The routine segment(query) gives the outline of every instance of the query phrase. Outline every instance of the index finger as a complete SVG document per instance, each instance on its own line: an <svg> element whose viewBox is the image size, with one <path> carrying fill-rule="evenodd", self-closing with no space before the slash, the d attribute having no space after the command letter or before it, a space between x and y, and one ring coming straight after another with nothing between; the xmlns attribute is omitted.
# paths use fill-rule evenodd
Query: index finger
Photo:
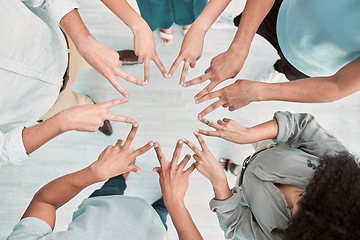
<svg viewBox="0 0 360 240"><path fill-rule="evenodd" d="M223 104L223 100L219 100L215 102L210 105L201 112L199 113L198 118L200 119L202 118L209 113L213 111Z"/></svg>
<svg viewBox="0 0 360 240"><path fill-rule="evenodd" d="M153 141L148 142L146 145L142 146L144 147L139 148L136 150L134 152L135 157L137 157L143 154L152 148L154 144Z"/></svg>
<svg viewBox="0 0 360 240"><path fill-rule="evenodd" d="M136 121L132 118L123 116L115 114L111 114L109 113L104 115L104 119L107 120L121 122L134 124L133 123Z"/></svg>
<svg viewBox="0 0 360 240"><path fill-rule="evenodd" d="M150 68L150 61L147 57L144 62L144 81L145 85L148 84L149 80Z"/></svg>
<svg viewBox="0 0 360 240"><path fill-rule="evenodd" d="M218 90L214 92L212 92L206 95L201 98L197 98L197 96L195 96L196 101L194 102L197 104L201 103L208 100L218 97L220 97L223 93L221 88L220 90Z"/></svg>
<svg viewBox="0 0 360 240"><path fill-rule="evenodd" d="M190 63L186 61L185 60L181 75L180 80L180 85L183 85L188 71Z"/></svg>
<svg viewBox="0 0 360 240"><path fill-rule="evenodd" d="M200 143L200 145L202 148L202 150L208 150L208 148L204 140L199 133L198 129L197 131L194 132L195 137L197 138L199 143Z"/></svg>
<svg viewBox="0 0 360 240"><path fill-rule="evenodd" d="M162 151L159 143L157 141L154 145L154 148L157 155L157 157L159 161L161 167L163 167L163 166L167 161Z"/></svg>
<svg viewBox="0 0 360 240"><path fill-rule="evenodd" d="M129 97L129 95L126 91L120 84L117 80L115 76L116 75L112 75L107 78L109 81L117 91L121 93L124 97Z"/></svg>
<svg viewBox="0 0 360 240"><path fill-rule="evenodd" d="M182 85L185 87L187 87L201 83L209 79L210 79L210 74L206 74L202 75L185 83Z"/></svg>
<svg viewBox="0 0 360 240"><path fill-rule="evenodd" d="M206 87L197 94L195 95L195 99L197 99L201 102L205 100L202 100L202 98L210 93L218 84L216 81L212 80Z"/></svg>
<svg viewBox="0 0 360 240"><path fill-rule="evenodd" d="M183 139L184 143L188 146L189 146L190 149L196 154L200 155L201 153L201 151L192 143L188 140L187 139Z"/></svg>
<svg viewBox="0 0 360 240"><path fill-rule="evenodd" d="M118 99L114 99L103 103L98 104L100 105L107 109L114 107L114 106L128 102L128 98L122 98Z"/></svg>
<svg viewBox="0 0 360 240"><path fill-rule="evenodd" d="M135 122L132 126L132 127L129 134L128 135L126 140L124 144L123 145L124 148L129 148L136 134L138 127L138 123Z"/></svg>
<svg viewBox="0 0 360 240"><path fill-rule="evenodd" d="M183 60L183 58L179 55L175 60L170 69L168 73L168 77L170 78L173 74L179 65Z"/></svg>
<svg viewBox="0 0 360 240"><path fill-rule="evenodd" d="M117 69L116 72L116 76L118 76L128 81L140 86L144 86L145 85L144 81L141 80L132 76L129 74L119 69Z"/></svg>
<svg viewBox="0 0 360 240"><path fill-rule="evenodd" d="M200 121L205 124L209 126L218 130L220 128L219 124L216 123L208 120L204 118L201 118Z"/></svg>
<svg viewBox="0 0 360 240"><path fill-rule="evenodd" d="M155 57L153 59L154 62L165 78L167 75L165 74L167 74L166 70L163 64L157 55L155 55Z"/></svg>
<svg viewBox="0 0 360 240"><path fill-rule="evenodd" d="M183 143L183 140L178 140L173 154L172 161L171 160L172 167L178 166L177 165L177 163L179 158Z"/></svg>

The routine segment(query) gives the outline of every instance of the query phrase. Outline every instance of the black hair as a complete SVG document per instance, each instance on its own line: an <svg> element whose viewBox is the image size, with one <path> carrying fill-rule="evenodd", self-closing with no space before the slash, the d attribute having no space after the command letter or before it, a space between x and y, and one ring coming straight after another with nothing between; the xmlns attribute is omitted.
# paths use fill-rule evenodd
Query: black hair
<svg viewBox="0 0 360 240"><path fill-rule="evenodd" d="M314 175L306 189L306 193L299 202L299 210L291 220L287 228L282 232L284 240L336 240L351 240L360 239L360 168L356 158L347 152L344 152L336 155L325 155L321 160L319 165L316 169Z"/></svg>

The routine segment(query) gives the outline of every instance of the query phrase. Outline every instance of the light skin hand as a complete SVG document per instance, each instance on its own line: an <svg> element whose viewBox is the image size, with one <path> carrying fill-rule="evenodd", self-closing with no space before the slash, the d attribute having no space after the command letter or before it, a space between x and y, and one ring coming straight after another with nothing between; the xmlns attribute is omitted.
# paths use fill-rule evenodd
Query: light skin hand
<svg viewBox="0 0 360 240"><path fill-rule="evenodd" d="M232 142L240 144L244 144L249 143L249 142L251 138L251 131L233 120L226 118L221 119L223 120L218 120L217 123L210 121L206 119L202 118L200 121L209 126L215 129L215 131L211 131L198 129L198 133L208 136L210 136L219 137Z"/></svg>
<svg viewBox="0 0 360 240"><path fill-rule="evenodd" d="M278 131L278 126L277 121L273 119L269 121L263 123L249 128L246 128L241 125L233 120L225 118L223 120L219 120L215 123L203 118L200 121L206 124L211 127L216 129L216 131L212 131L202 130L198 129L197 132L204 135L208 136L212 136L219 137L232 142L240 144L245 144L252 143L267 139L273 139L277 137Z"/></svg>
<svg viewBox="0 0 360 240"><path fill-rule="evenodd" d="M153 147L153 141L148 142L146 145L135 150L131 149L131 144L135 137L136 133L138 129L138 123L135 122L132 126L131 130L126 139L124 143L120 138L114 146L108 146L100 155L97 161L94 162L90 167L99 181L104 181L112 177L132 171L140 174L141 170L137 165L130 163L135 160L135 158L143 154Z"/></svg>
<svg viewBox="0 0 360 240"><path fill-rule="evenodd" d="M190 155L186 155L182 161L178 164L180 153L183 145L183 141L179 140L175 148L171 162L167 161L162 151L159 143L155 143L154 146L160 165L160 167L156 167L152 170L158 173L160 177L159 180L165 204L168 206L175 204L179 202L183 202L184 197L186 192L188 188L188 182L189 176L195 168L193 163L188 169L184 170L191 157Z"/></svg>
<svg viewBox="0 0 360 240"><path fill-rule="evenodd" d="M196 100L196 104L201 103L210 99L219 98L220 99L211 104L201 112L199 113L198 118L200 119L209 113L213 111L219 107L222 106L229 109L229 111L233 111L240 108L245 106L252 102L257 100L257 95L253 93L256 92L256 87L258 83L247 80L237 80L236 82L221 89L210 93L198 100Z"/></svg>
<svg viewBox="0 0 360 240"><path fill-rule="evenodd" d="M192 155L196 162L195 165L196 169L205 177L210 181L213 186L216 199L220 200L224 200L232 196L232 194L229 188L224 170L220 164L212 154L208 148L205 142L199 133L197 132L194 133L200 144L201 150L196 147L193 143L186 139L183 139L184 143L189 146L190 149L196 154Z"/></svg>
<svg viewBox="0 0 360 240"><path fill-rule="evenodd" d="M195 239L193 240L203 239L191 217L184 203L184 197L188 188L189 176L195 169L194 163L188 169L184 170L191 156L187 154L184 159L178 164L179 156L183 145L183 141L179 140L175 148L171 162L168 162L163 154L159 143L155 143L154 147L161 167L155 167L154 171L158 173L160 177L159 182L162 190L163 198L177 232L180 240Z"/></svg>
<svg viewBox="0 0 360 240"><path fill-rule="evenodd" d="M189 67L194 68L196 64L196 62L200 57L202 53L204 39L206 31L198 29L193 24L190 28L186 34L182 43L181 49L179 54L172 65L169 71L168 76L170 78L178 67L180 63L184 61L184 63L180 79L180 85L183 85L186 77Z"/></svg>
<svg viewBox="0 0 360 240"><path fill-rule="evenodd" d="M134 159L147 151L152 147L153 143L152 141L137 150L132 150L130 146L135 136L138 126L135 122L124 144L122 144L122 140L118 140L115 146L108 146L100 155L97 161L82 170L60 177L50 182L41 188L34 196L31 202L25 212L22 218L31 217L42 219L44 221L53 229L55 225L56 214L56 210L73 198L83 189L90 185L130 171L140 172L140 168L132 163Z"/></svg>
<svg viewBox="0 0 360 240"><path fill-rule="evenodd" d="M133 31L134 33L134 51L138 58L138 63L144 63L144 80L145 84L149 84L150 66L150 60L154 61L157 66L162 74L166 79L167 73L165 68L163 64L156 53L156 49L153 34L151 30L147 24L143 24L141 27L137 28Z"/></svg>
<svg viewBox="0 0 360 240"><path fill-rule="evenodd" d="M80 106L73 107L63 111L56 115L55 116L60 119L63 124L63 130L66 131L72 130L83 131L87 131L91 132L96 131L103 125L104 120L108 120L129 123L135 123L134 119L126 117L119 115L108 113L107 110L111 108L120 104L126 103L129 100L126 98L122 98L109 101L104 103L98 104L91 104Z"/></svg>
<svg viewBox="0 0 360 240"><path fill-rule="evenodd" d="M210 80L210 83L201 91L195 96L195 100L200 99L211 92L214 88L222 82L228 79L233 78L239 73L242 68L244 62L246 58L246 54L242 57L236 52L228 50L213 58L211 61L210 67L205 71L205 74L198 77L183 84L184 87L187 87L202 83L207 80Z"/></svg>
<svg viewBox="0 0 360 240"><path fill-rule="evenodd" d="M115 77L118 76L128 81L136 84L142 86L144 85L144 82L126 73L119 69L122 63L119 59L119 54L112 49L105 45L97 41L89 32L82 21L81 17L76 9L75 9L68 13L61 19L60 24L62 28L70 37L79 52L83 57L92 67L109 80L109 81L114 87L117 90L125 97L129 97L129 95L120 84Z"/></svg>

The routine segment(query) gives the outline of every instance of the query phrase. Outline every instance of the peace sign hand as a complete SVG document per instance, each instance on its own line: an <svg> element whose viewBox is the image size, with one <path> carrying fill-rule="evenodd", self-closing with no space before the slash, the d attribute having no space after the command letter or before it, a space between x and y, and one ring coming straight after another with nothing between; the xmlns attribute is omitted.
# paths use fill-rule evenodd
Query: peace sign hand
<svg viewBox="0 0 360 240"><path fill-rule="evenodd" d="M251 135L250 133L250 129L244 127L238 123L233 120L226 118L221 119L223 120L218 120L217 123L212 122L204 118L203 117L200 121L215 129L215 131L202 130L200 129L197 131L201 134L208 136L212 136L219 137L232 142L240 144L245 144L250 142Z"/></svg>
<svg viewBox="0 0 360 240"><path fill-rule="evenodd" d="M115 176L131 171L138 173L140 173L141 170L137 165L133 164L135 158L143 154L149 150L153 145L153 141L148 142L146 145L135 150L131 150L130 146L136 134L138 127L138 123L135 122L132 126L131 130L126 139L124 143L120 138L115 145L116 146L109 145L100 155L97 161L96 161L90 166L94 173L97 177L99 181L103 181Z"/></svg>
<svg viewBox="0 0 360 240"><path fill-rule="evenodd" d="M184 141L179 140L175 148L171 162L167 161L161 149L160 145L156 142L154 146L160 165L160 167L156 167L152 170L159 174L160 178L159 180L163 196L164 201L167 207L171 206L183 201L186 192L188 187L188 183L189 175L195 170L195 166L193 163L188 169L184 170L184 169L191 157L190 155L186 155L184 159L178 164L177 164L182 147Z"/></svg>
<svg viewBox="0 0 360 240"><path fill-rule="evenodd" d="M191 150L196 154L192 155L196 162L195 165L196 169L204 176L208 179L209 179L212 184L217 184L218 179L226 179L226 177L222 167L216 159L212 154L208 148L205 142L201 136L198 132L195 132L194 134L198 140L202 149L200 150L192 143L188 140L184 138L184 143L189 146Z"/></svg>

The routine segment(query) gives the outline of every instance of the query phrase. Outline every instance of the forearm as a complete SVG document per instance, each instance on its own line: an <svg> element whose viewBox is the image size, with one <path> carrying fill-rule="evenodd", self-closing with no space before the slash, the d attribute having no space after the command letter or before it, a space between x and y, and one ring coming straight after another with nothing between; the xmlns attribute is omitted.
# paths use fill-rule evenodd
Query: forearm
<svg viewBox="0 0 360 240"><path fill-rule="evenodd" d="M222 201L227 199L231 197L232 195L232 193L228 185L227 179L224 171L221 172L221 173L215 180L211 181L212 184L215 197L216 200L218 200Z"/></svg>
<svg viewBox="0 0 360 240"><path fill-rule="evenodd" d="M84 24L77 10L78 9L73 9L73 10L65 15L60 21L60 25L63 30L67 33L74 43L78 49L82 42L91 40L95 40L93 36L90 33Z"/></svg>
<svg viewBox="0 0 360 240"><path fill-rule="evenodd" d="M247 0L246 3L237 32L229 48L229 50L243 54L247 55L250 48L251 43L257 30L264 19L267 15L274 4L274 0Z"/></svg>
<svg viewBox="0 0 360 240"><path fill-rule="evenodd" d="M67 130L63 127L64 123L59 115L59 113L51 118L45 121L33 126L28 128L24 128L22 132L22 136L23 144L25 148L27 155L33 152L47 142L53 138L57 136L66 131Z"/></svg>
<svg viewBox="0 0 360 240"><path fill-rule="evenodd" d="M148 26L145 20L128 4L126 0L101 0L109 9L127 25L134 33L138 30L142 30L144 26Z"/></svg>
<svg viewBox="0 0 360 240"><path fill-rule="evenodd" d="M231 1L232 0L209 0L209 1L206 6L198 17L194 22L192 25L192 28L195 28L205 34L211 26Z"/></svg>
<svg viewBox="0 0 360 240"><path fill-rule="evenodd" d="M97 177L93 173L91 166L81 170L77 172L66 175L56 179L50 182L41 188L34 196L31 202L25 212L22 218L31 217L35 217L41 219L49 224L53 229L55 224L55 211L70 200L86 187L99 181Z"/></svg>
<svg viewBox="0 0 360 240"><path fill-rule="evenodd" d="M190 214L187 209L183 201L178 201L180 202L173 203L169 203L165 202L173 223L175 227L178 234L180 240L187 240L191 239L192 240L203 239L195 224L192 219Z"/></svg>
<svg viewBox="0 0 360 240"><path fill-rule="evenodd" d="M262 83L258 82L253 84L252 91L256 96L257 101L278 100L282 101L301 102L313 103L320 102L328 102L335 101L360 90L360 58L349 63L343 67L336 73L332 76L326 77L312 77L284 83Z"/></svg>
<svg viewBox="0 0 360 240"><path fill-rule="evenodd" d="M271 120L247 129L246 136L247 134L247 143L252 143L268 139L275 139L278 133L278 124L276 120L273 119Z"/></svg>

